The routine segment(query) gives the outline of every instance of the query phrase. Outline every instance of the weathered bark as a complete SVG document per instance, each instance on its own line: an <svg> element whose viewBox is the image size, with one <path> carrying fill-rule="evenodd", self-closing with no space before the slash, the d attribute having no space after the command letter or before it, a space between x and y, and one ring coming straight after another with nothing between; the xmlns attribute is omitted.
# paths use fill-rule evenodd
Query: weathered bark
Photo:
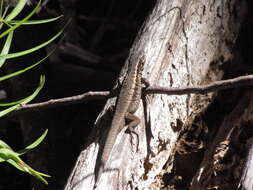
<svg viewBox="0 0 253 190"><path fill-rule="evenodd" d="M146 55L146 62L144 68L144 77L148 79L152 85L169 86L173 87L206 84L222 78L223 74L220 66L233 58L232 49L243 17L244 5L245 1L230 0L218 1L208 0L204 1L200 0L162 0L157 3L149 17L148 17L133 46L130 56L138 56L140 52ZM181 189L187 189L192 178L197 170L201 157L196 164L194 160L191 165L184 164L185 168L181 168L185 173L181 175L175 171L175 166L180 167L180 162L185 161L189 163L189 157L180 156L185 152L185 145L191 146L193 152L203 148L202 135L207 132L204 122L201 117L215 96L214 92L204 95L192 95L176 96L156 95L148 96L147 101L136 113L141 119L141 124L135 129L139 135L138 141L134 137L134 142L131 146L129 135L122 131L117 138L105 171L96 189L160 189L164 187L179 189L176 185L188 177L187 182L181 182ZM98 119L89 143L81 153L66 185L65 190L83 190L93 189L94 183L94 173L97 155L101 150L100 146L107 133L103 132L110 126L110 119L107 115L110 106L114 104L115 99L110 99ZM187 134L193 134L195 141L188 142ZM122 71L121 77L125 75L128 61ZM237 11L236 18L233 11ZM170 177L173 173L174 177Z"/></svg>
<svg viewBox="0 0 253 190"><path fill-rule="evenodd" d="M252 153L252 147L253 145L252 138L248 138L250 139L247 139L247 143L248 147L246 147L246 148L251 151L246 151L248 152L248 156L245 164L243 174L241 178L240 182L241 183L237 186L240 187L242 188L240 189L251 190L253 186L253 173L252 168L253 164L252 159L253 154ZM248 122L251 124L252 124L252 122ZM252 117L250 120L252 121Z"/></svg>
<svg viewBox="0 0 253 190"><path fill-rule="evenodd" d="M242 170L245 164L245 159L249 148L252 144L252 139L248 138L253 134L249 128L252 124L253 116L252 118L253 105L252 96L253 91L249 90L244 93L244 95L238 103L230 114L225 118L220 127L211 144L206 151L202 162L196 175L193 179L190 189L194 190L219 188L217 189L237 189L239 185L242 174Z"/></svg>

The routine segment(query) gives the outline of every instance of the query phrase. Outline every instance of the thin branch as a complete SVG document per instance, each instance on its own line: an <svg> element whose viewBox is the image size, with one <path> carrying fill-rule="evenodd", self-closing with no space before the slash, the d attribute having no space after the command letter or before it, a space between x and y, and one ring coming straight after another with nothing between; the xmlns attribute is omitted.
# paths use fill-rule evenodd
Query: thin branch
<svg viewBox="0 0 253 190"><path fill-rule="evenodd" d="M212 84L200 86L190 87L173 88L157 87L149 87L144 90L144 94L158 94L175 95L196 94L205 94L211 92L232 88L237 88L243 86L249 86L253 85L253 75L249 75L245 76L242 76L232 79L217 81L212 83ZM58 99L54 99L47 101L39 103L29 104L23 105L9 115L23 114L27 112L36 111L53 108L62 106L66 106L76 104L82 103L86 101L91 100L105 99L113 96L113 94L108 91L101 91L97 92L88 92L80 95L69 97Z"/></svg>
<svg viewBox="0 0 253 190"><path fill-rule="evenodd" d="M236 88L244 86L249 86L253 85L253 75L248 75L246 76L242 76L232 79L217 81L213 82L212 84L199 86L185 87L181 87L177 88L177 87L172 88L160 87L150 87L146 88L145 93L148 94L157 94L176 95L195 94L205 94L211 92L228 89L231 88Z"/></svg>
<svg viewBox="0 0 253 190"><path fill-rule="evenodd" d="M45 110L43 109L48 109L62 106L66 106L76 104L82 103L89 100L95 100L104 99L110 97L110 92L108 91L99 91L97 92L89 92L82 94L74 96L57 99L52 99L48 101L38 103L21 105L22 106L17 109L9 115L14 115L22 113L22 114L27 112Z"/></svg>

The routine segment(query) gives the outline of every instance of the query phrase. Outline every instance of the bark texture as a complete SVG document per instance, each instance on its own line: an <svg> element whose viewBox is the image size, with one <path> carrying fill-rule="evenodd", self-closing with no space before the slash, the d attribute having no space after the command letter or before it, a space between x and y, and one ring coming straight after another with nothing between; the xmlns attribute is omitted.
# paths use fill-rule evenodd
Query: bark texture
<svg viewBox="0 0 253 190"><path fill-rule="evenodd" d="M131 145L129 135L124 133L125 129L119 134L109 160L106 170L96 189L189 189L205 189L219 187L209 185L218 172L210 171L210 159L214 157L216 144L220 144L228 134L233 134L230 129L218 134L207 146L208 126L202 116L214 99L216 94L210 93L205 95L185 95L181 96L149 95L145 99L137 114L141 119L141 123L136 129L139 141L135 137ZM208 0L159 0L148 17L133 46L129 56L136 56L142 52L146 57L146 62L144 68L144 78L148 79L153 87L157 85L175 87L205 84L221 79L223 75L222 66L233 59L233 47L246 10L246 2L237 0L226 0L222 1ZM111 116L109 107L115 103L115 99L110 99L98 118L89 142L80 154L64 190L86 190L93 189L96 160L98 153L102 151L101 146L107 130L110 126ZM235 114L225 120L221 126L228 126L227 120L237 114L241 116L247 114L241 109L241 105L250 104L248 93L235 108L239 107ZM128 60L121 72L121 80L126 73ZM236 118L238 123L242 122L240 118ZM215 160L212 164L220 162ZM213 133L212 139L217 134ZM235 121L229 121L235 125ZM205 179L206 175L210 178Z"/></svg>

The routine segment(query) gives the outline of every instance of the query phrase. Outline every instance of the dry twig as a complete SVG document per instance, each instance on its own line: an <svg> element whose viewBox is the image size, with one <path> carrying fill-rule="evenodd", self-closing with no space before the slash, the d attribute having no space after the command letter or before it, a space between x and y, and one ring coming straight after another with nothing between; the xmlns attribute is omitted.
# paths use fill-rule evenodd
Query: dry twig
<svg viewBox="0 0 253 190"><path fill-rule="evenodd" d="M242 76L232 79L216 81L210 84L206 85L199 86L195 86L189 87L191 86L183 87L178 87L180 88L175 87L171 88L161 87L148 87L145 91L146 94L157 94L176 95L195 94L205 94L211 92L228 89L231 88L236 88L244 86L249 86L253 85L253 75L248 75L246 76Z"/></svg>
<svg viewBox="0 0 253 190"><path fill-rule="evenodd" d="M242 76L232 79L217 81L211 84L207 85L200 86L172 88L158 87L149 87L144 90L144 94L158 94L175 95L196 94L203 94L216 91L232 88L237 88L243 86L248 86L253 85L253 75L248 75L246 76ZM80 95L69 97L58 99L54 99L44 102L31 104L23 105L9 115L15 115L29 112L33 111L37 111L46 109L77 104L90 100L104 99L113 96L109 91L101 91L99 92L88 92Z"/></svg>
<svg viewBox="0 0 253 190"><path fill-rule="evenodd" d="M33 111L37 111L46 109L58 107L62 106L66 106L76 104L82 103L88 100L93 100L104 99L110 97L110 92L108 91L102 91L100 92L89 92L82 94L74 96L57 99L52 99L48 101L38 103L21 105L22 106L17 109L9 115L14 115L18 114L25 113Z"/></svg>

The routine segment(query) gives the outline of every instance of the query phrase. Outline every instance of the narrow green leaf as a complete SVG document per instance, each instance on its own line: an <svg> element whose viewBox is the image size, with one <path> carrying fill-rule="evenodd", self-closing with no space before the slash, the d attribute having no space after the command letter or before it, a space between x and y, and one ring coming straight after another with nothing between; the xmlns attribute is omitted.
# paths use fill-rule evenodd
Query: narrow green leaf
<svg viewBox="0 0 253 190"><path fill-rule="evenodd" d="M26 170L18 165L16 162L10 159L8 160L7 161L7 162L16 168L24 172L26 172Z"/></svg>
<svg viewBox="0 0 253 190"><path fill-rule="evenodd" d="M28 146L24 149L17 152L19 154L17 155L21 155L24 154L38 146L44 139L46 136L48 132L48 130L46 130L37 140Z"/></svg>
<svg viewBox="0 0 253 190"><path fill-rule="evenodd" d="M13 31L9 32L9 33L6 40L3 48L0 55L8 54L11 44L13 36ZM4 63L6 59L4 58L1 59L0 57L0 66L1 68Z"/></svg>
<svg viewBox="0 0 253 190"><path fill-rule="evenodd" d="M0 142L0 148L7 148L11 149L11 147L3 141L1 139Z"/></svg>
<svg viewBox="0 0 253 190"><path fill-rule="evenodd" d="M7 161L8 163L12 165L16 168L24 172L26 172L23 168L19 166L16 162L10 159L6 160L5 160L0 157L0 163L3 162Z"/></svg>
<svg viewBox="0 0 253 190"><path fill-rule="evenodd" d="M7 148L0 148L0 162L6 161L18 169L25 172L29 171L27 169L23 167L19 164L17 163L24 163L19 157L17 153L15 152L10 148L11 149Z"/></svg>
<svg viewBox="0 0 253 190"><path fill-rule="evenodd" d="M9 6L5 7L3 14L2 13L3 6L1 8L1 12L0 25L0 30L2 28L3 24L3 19L7 13L9 8ZM3 1L1 0L2 4L3 5Z"/></svg>
<svg viewBox="0 0 253 190"><path fill-rule="evenodd" d="M0 107L4 107L11 106L19 104L20 104L27 98L24 98L20 100L7 103L0 103Z"/></svg>
<svg viewBox="0 0 253 190"><path fill-rule="evenodd" d="M45 57L34 64L28 67L26 67L26 68L15 72L4 76L2 77L0 77L0 82L10 78L14 77L23 73L35 67L44 61L50 56L54 53L57 47L55 48ZM5 103L1 104L0 102L0 106L8 106L17 104L17 102L13 102L15 103Z"/></svg>
<svg viewBox="0 0 253 190"><path fill-rule="evenodd" d="M48 175L47 175L40 172L35 171L35 170L30 167L29 169L29 173L42 182L47 185L48 185L48 182L41 176L50 177L52 176Z"/></svg>
<svg viewBox="0 0 253 190"><path fill-rule="evenodd" d="M3 14L1 13L3 13L2 9L3 11L3 1L1 0L0 3L0 19L2 19Z"/></svg>
<svg viewBox="0 0 253 190"><path fill-rule="evenodd" d="M0 117L2 117L7 114L13 111L19 107L21 105L17 105L13 106L2 111L0 111Z"/></svg>
<svg viewBox="0 0 253 190"><path fill-rule="evenodd" d="M19 1L12 11L11 12L5 19L7 21L9 21L16 17L23 9L26 4L28 0L19 0Z"/></svg>
<svg viewBox="0 0 253 190"><path fill-rule="evenodd" d="M4 13L2 14L1 15L0 26L0 30L2 28L3 24L3 19L7 13L8 12L8 8L10 7L5 7Z"/></svg>
<svg viewBox="0 0 253 190"><path fill-rule="evenodd" d="M18 154L10 149L6 148L0 148L0 158L6 161L15 167L20 170L28 173L32 175L41 181L46 184L48 184L47 181L41 176L50 177L49 175L38 172L32 168L24 162L19 158Z"/></svg>
<svg viewBox="0 0 253 190"><path fill-rule="evenodd" d="M43 75L41 75L40 80L40 84L39 85L32 95L28 96L22 103L22 104L26 104L34 99L38 94L43 87L45 83L45 76Z"/></svg>
<svg viewBox="0 0 253 190"><path fill-rule="evenodd" d="M33 52L42 48L46 46L57 38L62 34L63 30L62 30L59 32L53 37L49 40L33 48L26 50L15 53L6 54L4 55L0 55L0 59L8 59L17 57L25 55Z"/></svg>
<svg viewBox="0 0 253 190"><path fill-rule="evenodd" d="M20 158L19 158L17 153L16 153L12 150L8 148L0 148L0 157L6 161L6 160L11 159L17 162L20 161Z"/></svg>
<svg viewBox="0 0 253 190"><path fill-rule="evenodd" d="M2 16L3 19L8 12L9 8L9 7L6 7Z"/></svg>
<svg viewBox="0 0 253 190"><path fill-rule="evenodd" d="M60 16L53 18L48 19L36 20L29 20L22 23L22 25L27 25L42 24L52 22L57 20L63 16L62 14L61 16ZM11 24L17 24L21 21L17 20L14 20L10 21L6 22L6 23Z"/></svg>
<svg viewBox="0 0 253 190"><path fill-rule="evenodd" d="M2 117L7 114L11 112L12 111L13 111L19 107L20 107L20 104L26 104L34 99L43 87L45 82L45 77L43 74L40 78L40 83L36 90L29 96L21 100L24 100L18 104L11 107L2 111L0 111L0 117Z"/></svg>
<svg viewBox="0 0 253 190"><path fill-rule="evenodd" d="M45 177L52 177L50 175L37 171L36 172L37 174ZM35 170L34 169L34 171L35 171Z"/></svg>
<svg viewBox="0 0 253 190"><path fill-rule="evenodd" d="M19 157L17 153L15 152L10 148L0 148L0 162L2 162L6 161L18 169L22 171L26 172L25 168L23 168L16 163L24 162L19 158Z"/></svg>
<svg viewBox="0 0 253 190"><path fill-rule="evenodd" d="M27 16L17 24L10 28L0 34L0 39L6 35L11 31L13 31L20 26L31 17L34 15L39 8L41 3L41 0L39 2L30 14ZM4 19L8 21L10 20L6 19ZM21 1L23 0L19 0Z"/></svg>

